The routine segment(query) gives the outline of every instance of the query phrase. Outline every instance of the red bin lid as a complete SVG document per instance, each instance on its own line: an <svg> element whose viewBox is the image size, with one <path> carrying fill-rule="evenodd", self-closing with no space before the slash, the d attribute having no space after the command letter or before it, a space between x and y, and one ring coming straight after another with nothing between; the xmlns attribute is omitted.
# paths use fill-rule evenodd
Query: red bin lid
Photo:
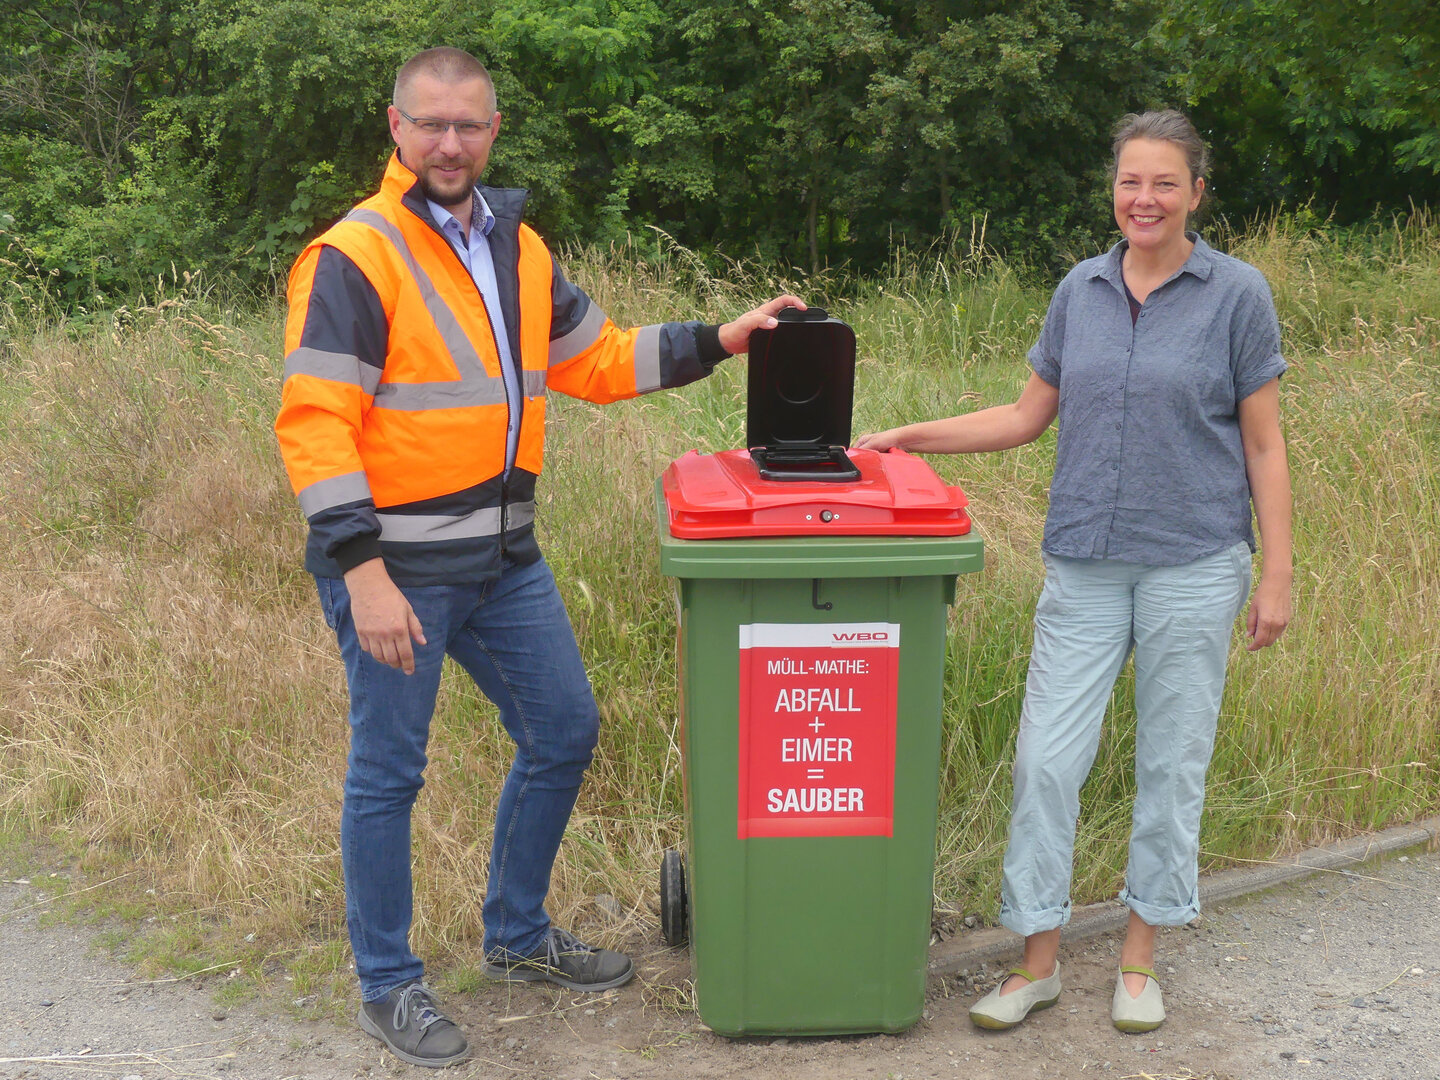
<svg viewBox="0 0 1440 1080"><path fill-rule="evenodd" d="M845 484L826 481L774 481L762 479L747 450L734 450L705 455L692 450L673 462L661 477L671 536L682 539L830 535L853 536L877 535L916 536L961 535L969 532L968 500L960 488L947 486L925 461L897 449L884 453L862 449L845 451L860 471L860 479Z"/></svg>

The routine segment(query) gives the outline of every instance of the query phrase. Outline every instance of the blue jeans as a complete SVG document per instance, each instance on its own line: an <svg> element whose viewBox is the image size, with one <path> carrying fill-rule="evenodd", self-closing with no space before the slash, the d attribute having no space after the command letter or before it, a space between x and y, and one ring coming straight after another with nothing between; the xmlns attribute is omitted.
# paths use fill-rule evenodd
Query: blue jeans
<svg viewBox="0 0 1440 1080"><path fill-rule="evenodd" d="M1206 772L1212 754L1233 625L1249 593L1252 560L1246 542L1180 566L1157 567L1117 561L1045 556L1046 580L1035 614L1033 647L1017 741L1011 823L1004 865L1000 922L1022 936L1054 929L1069 921L1074 836L1081 788L1096 757L1104 714L1119 670L1134 650L1136 726L1136 789L1126 882L1121 898L1147 925L1182 925L1198 915L1198 843Z"/></svg>
<svg viewBox="0 0 1440 1080"><path fill-rule="evenodd" d="M323 611L338 640L349 685L351 741L340 826L348 928L364 1001L377 1000L398 984L423 975L423 965L410 949L408 935L412 917L410 812L423 782L428 734L445 656L453 656L499 710L500 720L518 748L499 798L483 916L486 955L502 950L528 956L543 946L551 924L544 908L552 866L598 737L598 712L563 603L545 561L519 566L507 561L499 579L482 583L401 588L422 626L428 645L415 645L415 672L410 675L381 663L360 648L351 615L349 594L342 579L316 578Z"/></svg>

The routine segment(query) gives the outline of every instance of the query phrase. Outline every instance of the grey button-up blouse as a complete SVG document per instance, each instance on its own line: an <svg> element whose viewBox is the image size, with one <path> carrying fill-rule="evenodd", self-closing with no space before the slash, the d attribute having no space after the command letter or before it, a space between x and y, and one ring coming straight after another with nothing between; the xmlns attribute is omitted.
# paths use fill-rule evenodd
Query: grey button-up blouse
<svg viewBox="0 0 1440 1080"><path fill-rule="evenodd" d="M1184 265L1147 297L1133 326L1120 266L1127 242L1076 266L1054 291L1041 334L1027 357L1036 374L1059 390L1057 463L1050 491L1043 546L1047 553L1075 558L1108 558L1152 565L1178 565L1222 550L1244 539L1254 549L1249 488L1239 430L1238 403L1287 368L1280 351L1280 332L1269 287L1259 270L1214 250L1192 232L1195 248Z"/></svg>

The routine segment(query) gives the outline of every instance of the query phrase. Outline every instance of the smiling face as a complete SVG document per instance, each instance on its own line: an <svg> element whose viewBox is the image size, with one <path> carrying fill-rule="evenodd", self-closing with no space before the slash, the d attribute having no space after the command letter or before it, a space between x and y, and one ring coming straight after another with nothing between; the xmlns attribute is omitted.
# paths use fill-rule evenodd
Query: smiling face
<svg viewBox="0 0 1440 1080"><path fill-rule="evenodd" d="M1192 178L1183 149L1174 142L1134 137L1125 143L1119 154L1113 191L1115 219L1133 249L1151 254L1160 254L1184 244L1187 215L1198 207L1204 188L1203 178Z"/></svg>
<svg viewBox="0 0 1440 1080"><path fill-rule="evenodd" d="M488 81L480 77L457 82L447 82L426 74L418 74L408 82L398 106L418 120L469 121L494 121L479 139L462 141L452 125L438 138L423 132L393 105L388 110L390 130L404 164L416 174L427 197L446 208L468 205L471 191L487 165L489 153L500 126L500 114L496 112L494 94Z"/></svg>

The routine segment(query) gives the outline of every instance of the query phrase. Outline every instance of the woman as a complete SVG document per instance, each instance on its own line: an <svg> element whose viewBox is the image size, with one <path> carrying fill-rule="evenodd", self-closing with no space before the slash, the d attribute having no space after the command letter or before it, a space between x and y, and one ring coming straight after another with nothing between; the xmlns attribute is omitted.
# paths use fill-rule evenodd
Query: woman
<svg viewBox="0 0 1440 1080"><path fill-rule="evenodd" d="M1033 441L1059 416L1057 456L1042 547L1046 578L1034 622L1034 641L1017 741L1012 816L1004 867L1000 921L1025 937L1023 964L971 1008L971 1019L984 1028L1008 1028L1059 999L1059 932L1070 916L1069 891L1079 790L1093 763L1106 703L1126 655L1134 653L1137 791L1123 900L1131 910L1112 1005L1112 1020L1121 1031L1152 1031L1165 1019L1153 959L1156 926L1186 924L1198 914L1198 838L1206 769L1211 757L1232 627L1251 587L1252 501L1265 556L1246 622L1251 651L1273 644L1291 619L1290 477L1279 419L1280 334L1268 286L1258 270L1212 249L1185 225L1203 198L1208 152L1185 116L1166 111L1124 116L1114 136L1113 207L1123 238L1105 255L1079 263L1055 290L1039 340L1027 356L1033 371L1016 403L861 437L858 447L952 454L1004 449Z"/></svg>

